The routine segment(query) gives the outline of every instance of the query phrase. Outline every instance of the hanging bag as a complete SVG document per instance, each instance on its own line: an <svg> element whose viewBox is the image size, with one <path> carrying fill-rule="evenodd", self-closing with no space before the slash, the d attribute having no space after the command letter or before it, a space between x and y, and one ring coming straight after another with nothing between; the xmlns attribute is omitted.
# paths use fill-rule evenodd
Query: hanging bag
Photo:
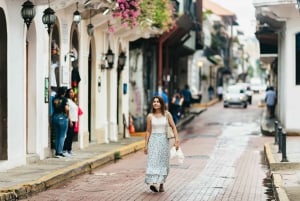
<svg viewBox="0 0 300 201"><path fill-rule="evenodd" d="M171 146L173 147L170 149L170 159L175 159L173 158L177 159L178 163L182 163L184 162L184 158L185 158L181 148L179 147L177 150L175 146Z"/></svg>
<svg viewBox="0 0 300 201"><path fill-rule="evenodd" d="M166 115L167 125L167 138L170 139L175 138L175 136L173 132L173 130L169 123L168 116L170 115L168 111Z"/></svg>

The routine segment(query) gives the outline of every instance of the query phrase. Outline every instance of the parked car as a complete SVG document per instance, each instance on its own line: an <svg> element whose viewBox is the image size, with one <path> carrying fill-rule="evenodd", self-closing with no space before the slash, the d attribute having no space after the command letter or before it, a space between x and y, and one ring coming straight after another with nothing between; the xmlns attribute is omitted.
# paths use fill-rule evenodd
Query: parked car
<svg viewBox="0 0 300 201"><path fill-rule="evenodd" d="M250 85L252 90L254 93L258 93L265 92L266 88L266 84L263 84L265 83L261 80L263 79L257 78L252 78L250 81Z"/></svg>
<svg viewBox="0 0 300 201"><path fill-rule="evenodd" d="M255 84L251 84L251 88L254 93L261 93L266 91L267 86L264 84L257 84L253 83Z"/></svg>
<svg viewBox="0 0 300 201"><path fill-rule="evenodd" d="M201 91L197 91L193 86L191 89L192 98L191 103L201 103L202 95Z"/></svg>
<svg viewBox="0 0 300 201"><path fill-rule="evenodd" d="M242 86L238 85L232 85L228 87L224 94L223 102L224 108L228 107L232 105L236 105L243 106L243 108L247 108L248 102L248 95L247 95L245 90Z"/></svg>
<svg viewBox="0 0 300 201"><path fill-rule="evenodd" d="M248 98L248 103L251 104L252 104L252 98L253 92L251 88L249 83L246 83L243 82L235 84L239 86L240 86L244 89L246 94L247 94Z"/></svg>

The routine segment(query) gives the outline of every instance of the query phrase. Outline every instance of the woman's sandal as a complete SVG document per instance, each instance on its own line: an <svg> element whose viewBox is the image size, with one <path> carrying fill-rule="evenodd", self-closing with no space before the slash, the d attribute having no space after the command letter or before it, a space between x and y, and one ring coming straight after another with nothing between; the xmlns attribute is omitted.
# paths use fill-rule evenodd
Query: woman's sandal
<svg viewBox="0 0 300 201"><path fill-rule="evenodd" d="M154 185L150 185L150 190L152 190L154 192L159 192L158 188L156 184L152 184Z"/></svg>
<svg viewBox="0 0 300 201"><path fill-rule="evenodd" d="M164 188L162 183L161 185L160 183L159 192L164 192Z"/></svg>

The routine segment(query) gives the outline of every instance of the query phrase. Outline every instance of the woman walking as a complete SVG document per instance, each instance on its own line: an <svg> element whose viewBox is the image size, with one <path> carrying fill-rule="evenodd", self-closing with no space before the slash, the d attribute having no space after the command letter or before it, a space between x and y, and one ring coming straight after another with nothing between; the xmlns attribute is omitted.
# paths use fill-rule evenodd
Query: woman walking
<svg viewBox="0 0 300 201"><path fill-rule="evenodd" d="M167 136L167 128L168 124L171 126L175 136L175 141L174 145L178 150L179 144L179 140L177 130L173 120L172 116L169 112L165 110L165 105L163 99L159 96L154 96L152 100L152 108L150 112L147 117L147 128L145 138L145 144L144 153L147 154L147 164L145 182L146 184L150 185L150 189L154 192L164 192L164 187L163 185L165 182L169 172L169 155L170 151L169 142Z"/></svg>

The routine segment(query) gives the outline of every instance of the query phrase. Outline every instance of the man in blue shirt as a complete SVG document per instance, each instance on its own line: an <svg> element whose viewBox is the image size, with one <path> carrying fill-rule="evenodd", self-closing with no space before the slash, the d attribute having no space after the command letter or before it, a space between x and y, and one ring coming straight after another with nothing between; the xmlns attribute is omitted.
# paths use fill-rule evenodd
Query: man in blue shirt
<svg viewBox="0 0 300 201"><path fill-rule="evenodd" d="M276 94L273 87L271 85L269 88L268 86L265 97L265 101L267 106L268 112L270 118L274 118L275 116L275 109L276 101L277 99Z"/></svg>
<svg viewBox="0 0 300 201"><path fill-rule="evenodd" d="M189 87L190 86L186 84L184 88L181 92L183 96L184 100L183 102L183 106L185 111L183 112L188 113L189 113L190 105L191 107L192 95Z"/></svg>
<svg viewBox="0 0 300 201"><path fill-rule="evenodd" d="M158 92L156 92L155 91L154 96L161 96L163 98L165 105L166 108L164 109L168 110L169 104L169 99L167 94L163 91L161 86L158 87Z"/></svg>

